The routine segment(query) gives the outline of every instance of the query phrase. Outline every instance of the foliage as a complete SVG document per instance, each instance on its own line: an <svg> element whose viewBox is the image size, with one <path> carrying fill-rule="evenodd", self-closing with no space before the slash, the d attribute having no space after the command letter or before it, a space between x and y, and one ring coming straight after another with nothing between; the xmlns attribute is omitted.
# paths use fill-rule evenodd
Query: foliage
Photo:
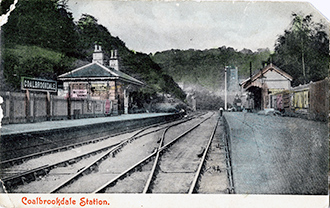
<svg viewBox="0 0 330 208"><path fill-rule="evenodd" d="M196 106L198 110L218 110L219 108L219 106L224 106L224 102L222 98L211 93L207 92L203 92L195 91L194 94L194 96L196 100Z"/></svg>
<svg viewBox="0 0 330 208"><path fill-rule="evenodd" d="M5 47L9 48L18 45L33 45L49 49L71 55L75 54L75 47L77 39L72 14L66 11L62 5L63 1L49 0L50 1L39 0L27 0L25 1L19 1L15 9L11 14L7 23L3 27L4 39Z"/></svg>
<svg viewBox="0 0 330 208"><path fill-rule="evenodd" d="M263 67L263 63L268 60L270 53L269 49L259 49L257 53L246 49L241 51L237 51L232 48L227 48L223 46L217 49L197 50L189 49L191 50L173 50L158 52L154 55L151 56L153 61L159 64L169 75L173 77L176 82L180 82L196 84L203 87L205 89L216 90L224 87L224 70L225 66L238 66L240 78L245 78L249 76L250 63L251 61L255 70Z"/></svg>
<svg viewBox="0 0 330 208"><path fill-rule="evenodd" d="M117 37L113 37L106 27L102 25L98 24L97 19L92 16L87 14L83 14L81 18L78 20L76 30L79 36L79 40L77 48L82 57L90 61L92 60L91 55L93 52L95 43L102 46L102 50L109 54L112 49L116 49L120 50L120 52L128 50L126 47L124 42Z"/></svg>
<svg viewBox="0 0 330 208"><path fill-rule="evenodd" d="M4 63L4 74L7 81L14 89L19 90L19 81L21 76L28 76L55 79L59 75L73 69L73 64L76 59L91 62L95 44L101 45L104 52L109 57L110 51L117 48L120 59L119 61L122 71L145 82L148 86L144 87L140 90L144 97L149 96L154 96L158 93L169 93L183 100L186 96L183 92L173 80L170 76L166 75L158 65L152 61L148 55L141 53L137 53L130 51L120 39L111 35L107 28L99 24L96 18L88 14L83 14L77 23L73 22L73 18L72 13L68 12L67 0L28 0L24 1L19 1L15 9L11 14L7 23L3 28L3 34L5 47L3 59ZM12 1L3 1L1 4L1 10L6 11Z"/></svg>
<svg viewBox="0 0 330 208"><path fill-rule="evenodd" d="M2 0L0 3L0 15L7 13L9 11L10 7L14 2L14 0Z"/></svg>
<svg viewBox="0 0 330 208"><path fill-rule="evenodd" d="M20 78L23 76L32 77L36 77L48 79L56 79L56 75L63 73L71 67L72 62L72 58L70 58L61 53L53 51L36 46L20 46L18 45L14 48L10 48L5 50L4 57L4 75L7 80L13 88L20 89Z"/></svg>
<svg viewBox="0 0 330 208"><path fill-rule="evenodd" d="M291 15L293 19L289 29L284 31L283 35L279 36L275 44L275 52L272 57L274 64L288 73L293 77L293 86L323 79L328 76L329 62L329 40L325 25L321 23L315 23L312 19L312 15L307 15L304 17L295 13Z"/></svg>

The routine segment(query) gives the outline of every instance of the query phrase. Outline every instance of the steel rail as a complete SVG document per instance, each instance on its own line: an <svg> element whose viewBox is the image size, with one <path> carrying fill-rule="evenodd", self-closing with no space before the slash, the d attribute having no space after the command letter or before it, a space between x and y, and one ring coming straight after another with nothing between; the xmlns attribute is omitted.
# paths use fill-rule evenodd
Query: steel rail
<svg viewBox="0 0 330 208"><path fill-rule="evenodd" d="M180 138L184 136L199 126L207 120L211 118L214 114L214 112L211 116L205 119L201 122L191 128L185 132L181 134L181 135L174 139L170 142L164 146L162 147L161 143L160 146L156 156L156 160L155 161L152 169L143 191L144 194L152 192L151 191L151 187L153 179L154 181L155 176L159 161L159 158L162 151L166 149L172 145ZM162 137L162 141L164 140L167 129L165 132L164 130Z"/></svg>
<svg viewBox="0 0 330 208"><path fill-rule="evenodd" d="M72 164L72 162L87 156L90 155L107 150L112 147L119 144L121 142L117 142L117 143L106 146L95 150L93 150L71 158L63 160L64 161L57 162L50 165L50 164L45 165L23 172L17 174L12 176L2 178L2 181L8 182L8 181L21 177L26 176L32 172L38 171L40 168L44 167L51 168L51 169L56 166L58 166L62 164L68 163ZM154 127L156 125L152 125L152 127L150 126L142 129L133 135L133 137L136 136L146 129ZM95 140L103 140L108 136L104 136L97 139ZM148 134L152 132L149 132L145 134Z"/></svg>
<svg viewBox="0 0 330 208"><path fill-rule="evenodd" d="M223 140L225 144L225 149L227 172L227 176L229 181L229 185L228 192L229 194L233 194L235 193L235 189L234 184L232 167L231 160L231 150L230 133L230 128L226 119L224 118L226 117L222 117L223 120L225 125L225 129L226 133L223 136Z"/></svg>
<svg viewBox="0 0 330 208"><path fill-rule="evenodd" d="M144 189L142 193L144 194L148 192L151 184L152 179L157 167L159 158L160 156L160 151L157 151L155 161L153 165L152 169L147 181ZM175 124L173 125L172 125L166 128L163 132L158 149L157 150L161 149L161 148L163 145L165 137L166 132L172 127L176 125L178 125L179 124Z"/></svg>
<svg viewBox="0 0 330 208"><path fill-rule="evenodd" d="M44 142L42 143L33 145L21 148L9 149L4 150L0 150L0 154L4 154L8 152L10 153L12 151L23 150L38 147L47 145L52 144L54 143L52 142ZM122 132L115 133L110 137L125 133L128 133L136 130L143 127L136 127L136 128L122 131ZM177 119L171 119L170 120L163 122L161 122L160 125L166 123L170 122ZM68 139L66 138L62 139L56 141L58 142L65 141L68 141ZM33 132L31 133L23 133L23 135L29 135L33 134ZM56 148L52 148L52 149L56 149L61 147L57 147ZM176 113L179 115L181 114L182 116L182 113ZM152 125L156 125L158 124L154 124ZM41 135L40 138L42 137ZM7 159L10 160L12 159ZM59 131L58 129L57 131ZM70 140L72 140L71 138ZM91 140L93 140L92 138ZM88 139L87 141L89 141ZM67 144L66 146L68 146ZM15 159L14 157L13 159ZM1 165L1 161L0 163Z"/></svg>
<svg viewBox="0 0 330 208"><path fill-rule="evenodd" d="M1 179L6 186L9 187L9 186L14 184L15 185L19 184L20 179L23 182L22 178L26 178L30 176L28 175L33 175L36 180L37 176L46 175L50 172L49 171L63 164L67 165L75 163L81 159L89 155L96 154L100 152L105 151L114 146L119 144L120 143L115 143L99 149L90 151L91 152L84 153L80 155L51 164L48 164L26 171L20 173L12 176L6 177ZM43 172L39 171L41 170L45 170ZM26 180L24 182L25 183L28 181Z"/></svg>
<svg viewBox="0 0 330 208"><path fill-rule="evenodd" d="M9 188L9 186L14 185L12 184L16 185L20 183L24 184L29 181L32 180L36 180L39 175L38 176L38 172L46 172L43 174L47 174L47 171L49 167L49 165L46 165L39 167L25 172L21 174L1 179L2 182L4 187Z"/></svg>
<svg viewBox="0 0 330 208"><path fill-rule="evenodd" d="M104 193L107 188L114 184L119 180L123 178L124 176L128 174L136 168L148 162L157 152L157 150L156 150L151 154L149 155L145 158L135 164L126 170L124 171L113 179L100 187L93 192L93 194L98 193Z"/></svg>
<svg viewBox="0 0 330 208"><path fill-rule="evenodd" d="M159 145L156 157L155 161L153 165L149 176L145 186L142 193L145 194L149 192L151 192L150 188L153 180L155 176L154 176L156 172L158 166L159 156L160 158L160 153L162 150L163 143L165 138L165 135L167 131L169 128L167 128L163 133L160 144ZM206 121L207 119L211 118L213 114L211 116L200 123L193 128L192 127L191 131L196 128L202 123ZM184 133L177 138L180 138L188 133L189 132L186 132Z"/></svg>
<svg viewBox="0 0 330 208"><path fill-rule="evenodd" d="M77 180L83 173L88 171L88 170L92 171L94 166L96 166L101 162L107 158L111 153L113 157L121 148L122 148L127 144L136 139L141 137L163 129L165 128L167 127L165 127L158 129L139 135L142 132L148 129L157 126L161 126L159 125L154 125L151 127L147 127L143 129L142 129L129 138L121 142L115 147L111 149L105 153L74 175L50 191L50 193L55 193L65 186L72 182L73 180ZM190 119L185 119L184 121L180 121L177 123L182 123L187 121L191 119L189 118ZM176 124L171 124L174 125L178 125Z"/></svg>
<svg viewBox="0 0 330 208"><path fill-rule="evenodd" d="M3 161L0 162L0 165L3 169L8 164L14 165L20 162L21 160L21 163L25 162L27 160L31 159L48 154L53 154L51 153L59 152L63 150L67 150L71 148L76 148L74 147L82 146L86 144L89 144L104 140L104 139L111 138L108 136L103 136L105 137L100 137L96 139L93 139L77 143L64 146L52 149L39 152L11 159Z"/></svg>
<svg viewBox="0 0 330 208"><path fill-rule="evenodd" d="M42 167L52 168L53 167L58 166L62 164L68 163L72 164L72 160L73 161L80 159L89 155L93 154L107 150L112 147L119 144L121 142L117 142L117 143L106 146L95 150L93 150L71 158L63 160L64 161L57 162L50 165L49 164L39 167L23 172L19 173L15 175L3 178L1 180L7 182L16 178L17 178L28 175L29 174L32 172L37 171ZM133 137L136 136L147 129L150 128L154 127L156 125L153 125L142 129L133 135ZM152 133L153 131L145 134L142 135L144 135ZM100 138L103 139L104 137Z"/></svg>
<svg viewBox="0 0 330 208"><path fill-rule="evenodd" d="M109 187L114 184L119 180L121 179L130 172L131 172L137 168L137 167L142 165L146 163L149 160L156 155L157 159L159 158L159 154L164 151L172 145L181 138L199 126L204 122L209 119L212 115L211 116L205 119L201 122L189 129L185 132L180 135L174 139L166 145L158 149L157 149L151 154L144 159L135 164L120 174L115 178L98 188L93 192L94 194L97 193L102 193ZM154 167L157 166L157 162L155 159L155 162L153 166L153 173L150 174L149 178L153 178L154 169L156 169ZM151 179L149 182L149 179L147 183L149 184L151 183ZM172 125L170 126L174 126L176 125ZM145 187L144 191L146 189Z"/></svg>
<svg viewBox="0 0 330 208"><path fill-rule="evenodd" d="M81 142L76 143L67 145L65 146L55 148L48 150L43 151L15 158L3 161L0 162L0 167L2 168L4 168L9 167L5 165L12 164L10 165L20 164L26 161L27 160L46 155L47 154L51 154L57 152L59 152L63 150L67 150L71 148L75 148L81 146L102 141L106 139L131 132L136 130L128 130L130 131L126 131L114 134L109 136L109 135L96 138L97 139L92 139ZM159 126L168 123L166 122L162 122L162 123L149 126L145 127L142 129L143 131L149 128L151 128ZM18 162L22 161L21 162L21 163Z"/></svg>
<svg viewBox="0 0 330 208"><path fill-rule="evenodd" d="M87 171L92 171L94 170L93 167L98 165L101 161L105 160L111 154L113 155L117 153L120 149L121 148L129 142L129 138L128 140L122 142L115 147L103 154L91 163L85 167L68 179L50 191L50 193L55 193L59 190L65 186L76 180L81 176Z"/></svg>
<svg viewBox="0 0 330 208"><path fill-rule="evenodd" d="M88 152L74 157L50 164L48 164L35 168L17 174L2 178L3 184L7 187L14 185L25 184L31 181L36 180L38 177L46 175L53 169L64 164L67 165L75 163L80 160L89 155L97 154L97 153L108 150L108 149L120 144L121 143L116 143L94 150ZM54 152L58 152L62 149L69 149L73 147L81 146L86 143L87 144L94 143L112 137L116 135L120 135L122 133L118 133L110 136L105 136L90 140L54 149L38 153L38 155L44 155L50 151ZM166 127L148 132L139 136L138 135L142 132L148 129L163 125L169 122L163 122L161 123L152 125L145 127L134 134L131 138L133 137L138 138L145 135L158 131ZM36 157L36 153L25 157L15 158L17 160L23 160ZM191 118L187 118L182 121L177 122L171 125L177 125L181 123L193 119ZM8 162L14 162L14 158L10 161L4 161L1 163Z"/></svg>
<svg viewBox="0 0 330 208"><path fill-rule="evenodd" d="M197 191L197 184L200 178L202 171L203 168L205 164L207 155L214 137L219 121L219 117L212 131L212 133L209 140L202 157L201 162L196 173L193 181L188 192L188 194L192 194L193 192Z"/></svg>
<svg viewBox="0 0 330 208"><path fill-rule="evenodd" d="M38 176L48 175L49 171L55 168L64 164L66 165L75 163L80 160L87 156L99 153L107 150L114 147L115 146L120 144L120 142L118 142L113 144L84 153L80 155L63 160L52 164L48 164L19 173L11 176L5 177L1 179L4 184L8 187L12 185L24 184L30 181L36 180ZM137 135L146 130L150 128L156 127L165 124L163 123L159 124L155 124L144 128L135 133L131 138L134 137L138 138L138 136ZM104 136L93 140L89 140L89 144L90 143L95 143L92 141L107 139L105 138L109 136ZM161 130L161 129L157 130L156 130L142 134L145 135L150 134L150 133ZM75 145L77 144L72 144Z"/></svg>

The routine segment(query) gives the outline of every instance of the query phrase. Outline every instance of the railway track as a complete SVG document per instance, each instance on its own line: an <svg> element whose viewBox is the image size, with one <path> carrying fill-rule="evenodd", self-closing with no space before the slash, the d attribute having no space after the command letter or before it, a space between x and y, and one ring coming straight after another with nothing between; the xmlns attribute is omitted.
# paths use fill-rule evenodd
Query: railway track
<svg viewBox="0 0 330 208"><path fill-rule="evenodd" d="M170 170L166 171L162 170L162 159L166 154L168 155L174 154L171 148L173 145L183 139L187 139L187 134L191 139L191 134L207 120L211 118L210 116L192 127L164 145L165 135L167 131L170 127L166 128L163 133L157 149L146 157L133 165L94 191L93 193L121 193L125 192L136 193L186 193L190 194L194 193L198 193L199 184L205 169L206 163L218 124L219 120L217 120L211 132L212 132L208 140L206 146L196 155L200 158L198 168L192 169L187 171L181 169L176 171ZM169 184L176 184L172 178L178 178L180 182L176 185L180 185L176 191L167 191ZM232 193L227 181L225 183L223 193ZM171 175L170 180L162 175L160 174ZM157 182L157 178L160 178L161 182ZM189 151L191 152L195 155L196 151ZM225 170L228 168L224 167L222 168ZM164 183L166 186L161 187ZM225 178L228 178L225 173ZM170 163L168 159L165 160ZM179 178L177 174L181 175ZM166 153L170 151L170 154Z"/></svg>
<svg viewBox="0 0 330 208"><path fill-rule="evenodd" d="M18 158L26 158L26 155L31 155L31 157L35 157L41 155L47 154L58 151L61 151L67 147L71 147L77 145L83 145L88 144L95 141L95 137L99 138L103 137L106 138L110 136L116 136L125 133L129 133L137 130L142 127L130 127L123 131L120 131L115 129L111 130L111 134L105 131L101 131L92 133L87 135L82 133L77 132L77 134L63 137L59 138L52 133L45 133L41 134L38 132L25 133L19 134L15 140L10 139L2 140L1 142L3 147L0 151L1 159L9 162L10 163ZM64 129L66 130L60 129L58 130L54 129L55 135L57 135L65 131L70 131L70 128ZM2 160L0 163L0 169L1 165L5 165ZM172 121L167 121L163 123L171 122Z"/></svg>
<svg viewBox="0 0 330 208"><path fill-rule="evenodd" d="M40 151L36 153L26 155L14 158L0 161L0 169L5 169L5 168L21 164L29 160L47 155L69 150L86 145L92 144L109 139L110 138L115 137L119 135L130 133L136 131L136 129L132 129L134 130L127 130L120 133L117 133L105 136L95 138L84 141L66 145L42 151ZM167 122L163 122L163 123L151 125L143 128L137 133L139 133L146 130L151 128L160 126L169 123ZM197 114L192 116L185 118L189 120L198 115ZM32 145L32 146L28 148L32 148L36 145Z"/></svg>
<svg viewBox="0 0 330 208"><path fill-rule="evenodd" d="M82 192L92 192L99 187L109 183L107 178L111 178L110 182L111 181L116 181L121 179L131 172L135 169L139 169L143 163L147 163L153 156L157 147L158 142L160 141L157 135L155 135L148 138L144 138L129 145L117 156L116 149L111 150L98 158L76 174L74 175L52 190L50 193L59 193L76 192L81 189L79 184L88 183L89 180L98 178L97 182L92 184ZM171 124L166 128L169 128L183 123L185 122L178 122ZM127 159L133 155L134 155L134 159ZM134 152L137 154L132 154Z"/></svg>
<svg viewBox="0 0 330 208"><path fill-rule="evenodd" d="M143 190L133 190L133 192L142 193L140 192L145 193L150 192L153 180L154 179L157 172L157 171L160 155L167 151L170 147L180 139L195 129L208 119L211 117L208 117L181 134L175 138L170 142L163 146L166 131L173 126L170 126L163 131L162 137L159 143L160 143L158 148L152 153L143 159L127 169L121 173L116 177L95 190L93 193L108 193L107 189L111 189L115 184L126 177L128 177L133 173L137 171L141 171L143 167L143 166L147 165L151 167L152 167L147 181L145 186ZM153 165L150 164L151 161L154 161ZM145 177L146 174L141 174ZM147 166L147 170L149 169Z"/></svg>
<svg viewBox="0 0 330 208"><path fill-rule="evenodd" d="M6 187L9 187L9 192L33 192L33 187L46 187L41 191L37 191L43 193L190 193L199 193L199 188L201 181L205 180L203 174L209 169L207 160L212 151L212 146L219 119L215 119L215 115L205 114L188 118L168 124L154 125L150 127L141 129L129 137L125 139L108 145L98 149L83 153L78 156L66 159L55 163L47 164L3 178L2 180ZM195 132L208 131L209 133L208 139L198 139L199 135ZM225 182L225 186L226 192L214 192L217 193L233 193L230 182ZM165 184L173 179L176 180L174 189L168 189ZM231 169L230 168L223 167L220 169L227 170L226 178L231 174L227 171ZM196 140L192 146L189 146L193 140ZM206 121L210 122L207 125L203 126ZM189 162L185 161L187 158L191 158ZM100 141L106 139L102 137ZM226 145L223 142L222 147ZM226 155L227 161L230 161ZM175 138L172 136L176 134Z"/></svg>
<svg viewBox="0 0 330 208"><path fill-rule="evenodd" d="M139 129L129 129L124 131L115 133L108 135L72 143L73 139L68 138L58 139L54 142L55 141L49 141L42 137L36 137L35 139L40 141L39 143L32 145L25 146L27 144L22 144L23 147L19 148L15 147L15 149L7 148L4 150L0 150L0 154L2 155L2 159L4 158L6 160L0 161L0 168L5 168L12 165L19 164L26 161L26 160L34 158L48 154L51 154L56 152L63 151L77 147L97 142L126 133L130 133L135 131ZM169 122L163 122L163 123L151 125L144 128L149 128L154 126L158 126ZM31 148L38 152L32 153L24 154L24 152L31 152ZM17 155L23 155L21 156L17 156L15 158L11 158L14 152Z"/></svg>
<svg viewBox="0 0 330 208"><path fill-rule="evenodd" d="M90 157L97 157L94 155L99 155L100 153L105 152L103 155L110 155L114 156L118 152L127 144L140 137L157 132L164 128L160 126L165 124L160 124L156 125L153 125L142 129L136 132L134 135L127 139L120 142L110 144L101 148L91 151L83 153L77 156L62 160L51 164L47 164L24 171L18 172L20 173L9 174L9 176L2 177L2 182L8 190L14 189L18 186L24 184L34 181L40 180L52 170L61 167L65 167L73 164ZM47 154L51 154L55 152L71 149L86 144L98 142L106 139L110 137L99 137L101 138L94 139L87 142L70 145L66 147L63 147L47 151L40 153L17 158L9 161L2 161L2 166L7 165L16 165L24 162L33 158ZM175 123L170 125L177 125L184 122L188 121L192 119L193 118L187 118L181 121L173 122ZM148 130L153 128L157 128L149 131ZM148 132L141 134L146 131ZM4 172L4 170L1 171Z"/></svg>

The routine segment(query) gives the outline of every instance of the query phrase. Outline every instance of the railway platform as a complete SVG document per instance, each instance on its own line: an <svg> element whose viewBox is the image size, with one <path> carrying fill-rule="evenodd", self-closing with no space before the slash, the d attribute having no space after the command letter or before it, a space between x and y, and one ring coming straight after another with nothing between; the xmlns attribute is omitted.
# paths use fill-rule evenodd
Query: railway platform
<svg viewBox="0 0 330 208"><path fill-rule="evenodd" d="M1 136L6 136L18 134L27 134L36 132L49 131L58 130L66 128L88 127L94 125L107 123L120 122L125 122L137 120L146 120L159 117L162 118L170 117L176 114L171 113L144 113L142 114L128 114L124 115L107 117L89 118L69 120L46 121L42 122L33 123L15 124L10 124L1 126L0 133Z"/></svg>
<svg viewBox="0 0 330 208"><path fill-rule="evenodd" d="M17 157L35 153L41 151L46 148L54 148L65 145L87 141L95 138L114 135L124 132L128 132L151 125L159 123L171 121L182 117L182 114L178 113L147 113L145 114L132 114L109 117L103 117L83 119L50 121L36 123L16 124L11 124L2 126L0 136L1 149L5 151L0 152L1 159L4 160L12 159L13 157ZM19 152L19 150L23 150L25 149L29 149L29 151Z"/></svg>
<svg viewBox="0 0 330 208"><path fill-rule="evenodd" d="M260 115L252 113L230 112L224 114L229 126L231 145L231 151L232 167L235 193L240 194L279 194L312 195L328 195L327 183L328 163L328 130L326 122L320 122L298 118Z"/></svg>

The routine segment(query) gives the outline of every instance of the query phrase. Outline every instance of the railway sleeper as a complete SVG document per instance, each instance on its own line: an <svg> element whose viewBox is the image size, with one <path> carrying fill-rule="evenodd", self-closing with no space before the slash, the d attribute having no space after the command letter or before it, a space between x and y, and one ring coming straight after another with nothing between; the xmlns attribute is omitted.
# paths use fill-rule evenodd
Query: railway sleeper
<svg viewBox="0 0 330 208"><path fill-rule="evenodd" d="M157 143L160 143L162 139L163 138L159 138L157 141Z"/></svg>
<svg viewBox="0 0 330 208"><path fill-rule="evenodd" d="M67 164L70 165L71 165L79 161L78 159L71 159L73 160L69 160Z"/></svg>
<svg viewBox="0 0 330 208"><path fill-rule="evenodd" d="M199 183L200 179L199 179L197 183L193 189L192 193L197 193L200 187Z"/></svg>
<svg viewBox="0 0 330 208"><path fill-rule="evenodd" d="M143 164L140 165L135 168L136 173L137 172L142 172L142 166Z"/></svg>
<svg viewBox="0 0 330 208"><path fill-rule="evenodd" d="M25 185L31 182L36 180L37 178L37 174L38 173L34 172L32 173L31 173L27 175L21 177L22 184Z"/></svg>
<svg viewBox="0 0 330 208"><path fill-rule="evenodd" d="M81 173L82 176L85 176L93 172L93 167L92 166L86 169L82 172Z"/></svg>
<svg viewBox="0 0 330 208"><path fill-rule="evenodd" d="M46 168L44 169L43 170L45 175L47 175L50 171L50 169Z"/></svg>
<svg viewBox="0 0 330 208"><path fill-rule="evenodd" d="M13 161L13 167L15 165L19 165L24 163L24 160L16 160L18 161Z"/></svg>
<svg viewBox="0 0 330 208"><path fill-rule="evenodd" d="M92 166L88 168L88 173L97 172L98 169L97 166Z"/></svg>
<svg viewBox="0 0 330 208"><path fill-rule="evenodd" d="M205 151L205 148L203 147L202 146L200 150L197 154L197 155L199 158L202 157Z"/></svg>

